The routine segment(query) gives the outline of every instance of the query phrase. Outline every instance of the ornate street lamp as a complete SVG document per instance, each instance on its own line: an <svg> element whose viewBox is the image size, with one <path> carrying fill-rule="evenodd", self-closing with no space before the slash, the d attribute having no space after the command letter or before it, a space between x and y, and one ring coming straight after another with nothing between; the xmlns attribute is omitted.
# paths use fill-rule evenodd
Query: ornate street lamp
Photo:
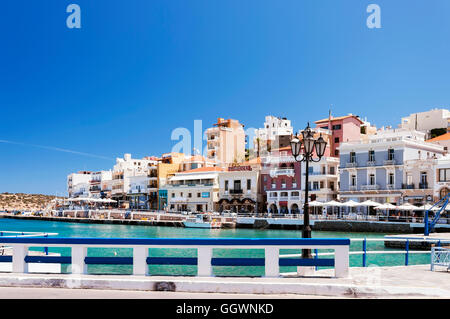
<svg viewBox="0 0 450 319"><path fill-rule="evenodd" d="M315 140L308 121L307 127L301 133L303 138L303 142L298 138L298 134L292 138L290 143L292 154L297 162L305 162L306 171L305 174L305 192L304 215L303 229L302 238L311 238L311 230L309 220L308 188L309 180L309 162L319 162L324 155L327 143L321 135ZM304 249L302 252L302 258L312 258L310 249ZM316 160L313 157L314 148L317 158Z"/></svg>

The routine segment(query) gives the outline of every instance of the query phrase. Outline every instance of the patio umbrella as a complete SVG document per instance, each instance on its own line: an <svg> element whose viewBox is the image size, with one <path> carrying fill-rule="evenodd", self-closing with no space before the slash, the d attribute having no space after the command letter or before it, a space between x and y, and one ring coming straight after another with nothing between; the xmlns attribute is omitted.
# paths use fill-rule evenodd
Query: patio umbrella
<svg viewBox="0 0 450 319"><path fill-rule="evenodd" d="M419 210L424 210L424 211L428 210L432 209L430 210L436 211L440 208L436 206L434 208L433 206L429 204L424 204L426 205L423 205L417 208Z"/></svg>
<svg viewBox="0 0 450 319"><path fill-rule="evenodd" d="M350 200L341 204L343 205L341 206L353 207L362 206L361 203L356 202L352 200Z"/></svg>
<svg viewBox="0 0 450 319"><path fill-rule="evenodd" d="M374 208L377 210L392 210L397 209L397 206L393 205L389 203L384 203L386 204L381 204L378 206Z"/></svg>
<svg viewBox="0 0 450 319"><path fill-rule="evenodd" d="M382 205L382 204L371 200L367 200L358 204L361 206L377 206Z"/></svg>
<svg viewBox="0 0 450 319"><path fill-rule="evenodd" d="M419 207L417 207L409 203L405 203L405 204L398 206L397 207L398 210L408 210L410 211L415 210Z"/></svg>

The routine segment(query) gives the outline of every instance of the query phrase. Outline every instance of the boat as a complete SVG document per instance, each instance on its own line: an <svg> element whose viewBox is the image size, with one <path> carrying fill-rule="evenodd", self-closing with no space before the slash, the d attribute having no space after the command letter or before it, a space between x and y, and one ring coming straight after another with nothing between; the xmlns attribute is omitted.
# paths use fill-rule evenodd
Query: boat
<svg viewBox="0 0 450 319"><path fill-rule="evenodd" d="M194 217L187 218L184 222L183 220L184 227L189 228L210 228L208 229L215 228L221 228L221 223L220 221L216 219L212 219L211 221L205 220L205 216L201 214L198 214Z"/></svg>

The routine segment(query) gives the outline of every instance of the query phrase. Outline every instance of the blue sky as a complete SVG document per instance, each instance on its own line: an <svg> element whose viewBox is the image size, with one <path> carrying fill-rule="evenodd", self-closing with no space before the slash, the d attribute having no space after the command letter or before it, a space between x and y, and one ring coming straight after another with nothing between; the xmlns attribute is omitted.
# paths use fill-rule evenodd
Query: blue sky
<svg viewBox="0 0 450 319"><path fill-rule="evenodd" d="M221 117L238 119L248 127L262 127L265 115L285 116L291 119L296 130L315 120L326 117L331 104L334 115L357 114L378 126L398 124L402 116L436 107L448 107L450 98L450 25L448 0L423 1L303 0L170 0L51 0L41 1L3 0L0 9L0 101L1 113L0 138L0 192L65 194L67 173L79 170L97 170L113 168L115 158L127 152L136 157L161 154L170 150L175 143L170 138L173 128L185 127L193 131L193 121L201 118L205 129ZM81 29L68 29L66 8L71 2L81 6ZM381 29L368 29L366 8L371 2L381 6Z"/></svg>

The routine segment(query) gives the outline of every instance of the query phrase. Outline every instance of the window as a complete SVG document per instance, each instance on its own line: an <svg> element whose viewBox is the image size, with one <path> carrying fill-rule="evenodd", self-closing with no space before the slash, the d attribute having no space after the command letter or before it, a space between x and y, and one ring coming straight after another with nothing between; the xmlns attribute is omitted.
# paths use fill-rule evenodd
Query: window
<svg viewBox="0 0 450 319"><path fill-rule="evenodd" d="M201 193L197 193L197 197L200 198L201 197Z"/></svg>
<svg viewBox="0 0 450 319"><path fill-rule="evenodd" d="M175 193L171 193L171 197L174 198L175 197Z"/></svg>
<svg viewBox="0 0 450 319"><path fill-rule="evenodd" d="M335 168L336 167L333 166L329 167L329 171L330 175L334 175L335 173Z"/></svg>
<svg viewBox="0 0 450 319"><path fill-rule="evenodd" d="M374 174L370 174L369 177L369 185L375 185L375 176Z"/></svg>
<svg viewBox="0 0 450 319"><path fill-rule="evenodd" d="M446 182L450 181L450 169L439 169L439 181L442 182Z"/></svg>
<svg viewBox="0 0 450 319"><path fill-rule="evenodd" d="M319 190L319 182L315 181L314 183L313 181L313 190Z"/></svg>
<svg viewBox="0 0 450 319"><path fill-rule="evenodd" d="M388 185L394 185L394 173L389 173L388 178Z"/></svg>
<svg viewBox="0 0 450 319"><path fill-rule="evenodd" d="M251 179L247 179L247 190L250 190L251 188Z"/></svg>
<svg viewBox="0 0 450 319"><path fill-rule="evenodd" d="M427 184L427 172L421 172L420 179L421 177L421 183L423 184Z"/></svg>
<svg viewBox="0 0 450 319"><path fill-rule="evenodd" d="M225 183L225 191L228 191L228 180L226 180Z"/></svg>
<svg viewBox="0 0 450 319"><path fill-rule="evenodd" d="M241 181L239 180L234 180L234 190L240 190L241 188Z"/></svg>
<svg viewBox="0 0 450 319"><path fill-rule="evenodd" d="M339 137L335 137L334 140L335 143L339 143Z"/></svg>
<svg viewBox="0 0 450 319"><path fill-rule="evenodd" d="M349 185L353 186L356 186L356 175L351 175L351 184Z"/></svg>
<svg viewBox="0 0 450 319"><path fill-rule="evenodd" d="M333 127L333 130L340 130L341 129L341 125L340 124L338 125L333 125L332 129Z"/></svg>
<svg viewBox="0 0 450 319"><path fill-rule="evenodd" d="M356 153L354 152L350 152L350 163L355 163L356 161Z"/></svg>
<svg viewBox="0 0 450 319"><path fill-rule="evenodd" d="M368 154L368 161L370 162L374 162L375 160L375 154L374 150L370 150Z"/></svg>
<svg viewBox="0 0 450 319"><path fill-rule="evenodd" d="M339 150L335 150L335 156L338 156L339 154Z"/></svg>
<svg viewBox="0 0 450 319"><path fill-rule="evenodd" d="M192 193L188 193L188 197L191 198L192 197Z"/></svg>
<svg viewBox="0 0 450 319"><path fill-rule="evenodd" d="M392 148L388 150L388 160L394 160L394 148L393 150Z"/></svg>

